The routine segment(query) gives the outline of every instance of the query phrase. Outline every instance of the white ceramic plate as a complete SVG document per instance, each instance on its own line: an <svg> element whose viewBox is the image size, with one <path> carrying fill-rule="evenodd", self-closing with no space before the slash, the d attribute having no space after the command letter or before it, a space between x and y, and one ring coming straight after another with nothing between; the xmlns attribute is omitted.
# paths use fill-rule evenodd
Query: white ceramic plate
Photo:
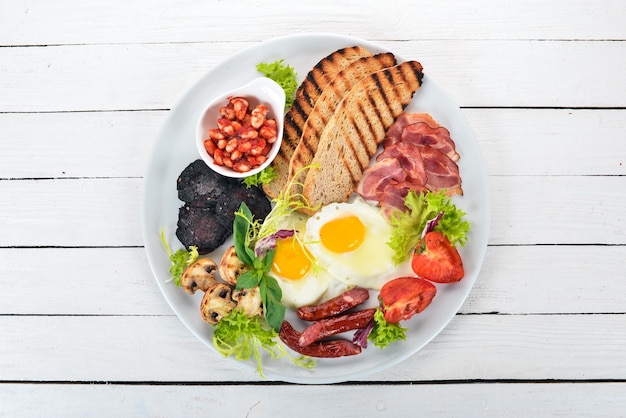
<svg viewBox="0 0 626 418"><path fill-rule="evenodd" d="M213 349L213 356L222 356L211 346L212 327L203 321L199 316L200 292L192 297L168 281L170 263L159 237L162 227L173 251L182 247L175 236L178 209L183 203L177 199L176 181L182 170L199 156L195 146L195 131L198 114L210 100L223 92L237 87L259 76L255 69L258 63L283 59L297 71L300 81L319 60L338 49L355 45L366 47L373 53L386 51L379 46L361 39L330 34L303 34L278 38L258 44L241 51L214 68L194 85L172 110L156 140L145 178L142 200L142 226L146 252L158 286L176 314L191 332ZM319 359L316 368L309 370L295 366L285 359L264 361L264 373L267 378L289 382L318 384L357 380L395 365L415 353L441 332L462 306L479 273L487 246L490 218L490 210L486 174L479 148L471 129L459 108L428 75L428 62L422 62L425 74L423 85L416 93L407 111L429 113L442 125L449 129L462 159L458 162L463 182L464 197L455 197L455 203L467 212L467 220L472 224L468 244L460 250L466 273L465 278L458 283L438 286L438 293L428 309L403 324L408 329L406 341L398 342L382 350L370 344L360 355L335 359ZM240 362L243 367L256 368L256 362ZM398 57L398 61L413 59L420 61L420 57ZM295 314L288 312L288 319L295 318Z"/></svg>

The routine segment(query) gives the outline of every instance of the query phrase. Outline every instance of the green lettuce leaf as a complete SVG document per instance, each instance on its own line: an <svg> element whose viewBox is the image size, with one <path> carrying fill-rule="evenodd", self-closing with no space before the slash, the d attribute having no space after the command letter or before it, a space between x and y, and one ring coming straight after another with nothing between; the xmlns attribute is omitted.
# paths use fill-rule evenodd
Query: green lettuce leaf
<svg viewBox="0 0 626 418"><path fill-rule="evenodd" d="M466 214L463 210L457 208L444 191L426 193L410 191L405 198L405 205L408 209L403 212L398 210L393 213L391 217L392 235L387 243L394 251L394 262L398 264L408 259L412 254L414 249L419 242L422 233L427 222L443 211L443 215L434 229L442 233L452 244L464 246L467 241L467 235L470 229L470 223L463 219Z"/></svg>
<svg viewBox="0 0 626 418"><path fill-rule="evenodd" d="M397 324L387 322L384 317L384 313L379 308L374 315L374 325L367 339L374 343L374 345L382 349L394 342L400 340L406 340L406 329Z"/></svg>

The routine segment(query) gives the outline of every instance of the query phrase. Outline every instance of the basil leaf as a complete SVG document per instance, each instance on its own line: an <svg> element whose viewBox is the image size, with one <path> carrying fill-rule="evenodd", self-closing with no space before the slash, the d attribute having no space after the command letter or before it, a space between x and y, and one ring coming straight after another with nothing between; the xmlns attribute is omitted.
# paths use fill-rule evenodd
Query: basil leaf
<svg viewBox="0 0 626 418"><path fill-rule="evenodd" d="M246 204L242 202L239 209L235 214L236 215L233 224L233 233L234 245L237 256L241 261L247 265L252 266L253 264L254 257L251 256L252 250L248 248L247 244L250 225L250 220L252 219L252 215Z"/></svg>
<svg viewBox="0 0 626 418"><path fill-rule="evenodd" d="M267 290L273 299L280 303L282 299L282 291L278 282L275 278L271 277L272 276L264 275L264 280L267 286Z"/></svg>
<svg viewBox="0 0 626 418"><path fill-rule="evenodd" d="M261 296L264 306L264 316L269 326L273 328L277 332L279 332L286 313L286 307L281 303L282 293L277 281L273 277L265 275L260 285L260 290Z"/></svg>
<svg viewBox="0 0 626 418"><path fill-rule="evenodd" d="M260 275L254 270L248 270L239 276L237 280L236 289L249 289L258 286L260 281Z"/></svg>
<svg viewBox="0 0 626 418"><path fill-rule="evenodd" d="M286 307L280 303L276 303L268 302L268 313L266 317L267 324L273 329L277 332L279 332L285 317Z"/></svg>
<svg viewBox="0 0 626 418"><path fill-rule="evenodd" d="M264 273L268 273L271 269L273 260L276 252L276 248L274 248L267 252L265 256L262 260L264 265L262 269Z"/></svg>
<svg viewBox="0 0 626 418"><path fill-rule="evenodd" d="M263 271L263 270L265 266L262 258L254 258L253 264L253 268L257 271Z"/></svg>

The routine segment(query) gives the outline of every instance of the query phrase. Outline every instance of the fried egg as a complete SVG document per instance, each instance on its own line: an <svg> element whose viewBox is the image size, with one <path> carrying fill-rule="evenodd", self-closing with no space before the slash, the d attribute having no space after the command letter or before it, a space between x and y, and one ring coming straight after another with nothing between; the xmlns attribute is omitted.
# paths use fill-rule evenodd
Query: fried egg
<svg viewBox="0 0 626 418"><path fill-rule="evenodd" d="M351 202L330 204L324 207L307 221L304 238L307 248L322 269L328 271L331 276L349 286L359 286L372 289L378 289L397 273L393 260L393 251L386 243L390 240L391 228L377 208L367 203L362 199L358 198Z"/></svg>
<svg viewBox="0 0 626 418"><path fill-rule="evenodd" d="M271 276L276 279L282 291L282 301L287 307L295 309L301 306L314 305L322 301L328 291L332 278L326 271L317 267L314 259L302 241L301 233L297 232L294 236L277 240L275 253L270 272ZM290 215L288 219L284 220L282 229L304 229L306 218Z"/></svg>

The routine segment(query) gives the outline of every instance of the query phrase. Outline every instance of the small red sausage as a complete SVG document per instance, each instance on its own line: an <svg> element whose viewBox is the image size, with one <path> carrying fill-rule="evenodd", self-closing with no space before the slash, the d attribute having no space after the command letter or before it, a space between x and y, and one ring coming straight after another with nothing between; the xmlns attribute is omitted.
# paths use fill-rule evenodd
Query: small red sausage
<svg viewBox="0 0 626 418"><path fill-rule="evenodd" d="M287 321L283 321L279 334L280 339L291 349L299 353L310 357L327 358L332 358L355 355L361 353L361 347L347 340L337 340L321 342L317 342L303 348L298 342L301 334L292 327Z"/></svg>
<svg viewBox="0 0 626 418"><path fill-rule="evenodd" d="M308 346L313 343L327 337L351 330L363 328L372 320L376 311L375 307L355 312L320 320L307 327L302 333L299 339L299 344L304 347Z"/></svg>
<svg viewBox="0 0 626 418"><path fill-rule="evenodd" d="M296 312L299 318L308 321L314 321L335 316L361 304L369 298L369 291L363 288L355 287L323 303L316 306L307 306L298 308Z"/></svg>

